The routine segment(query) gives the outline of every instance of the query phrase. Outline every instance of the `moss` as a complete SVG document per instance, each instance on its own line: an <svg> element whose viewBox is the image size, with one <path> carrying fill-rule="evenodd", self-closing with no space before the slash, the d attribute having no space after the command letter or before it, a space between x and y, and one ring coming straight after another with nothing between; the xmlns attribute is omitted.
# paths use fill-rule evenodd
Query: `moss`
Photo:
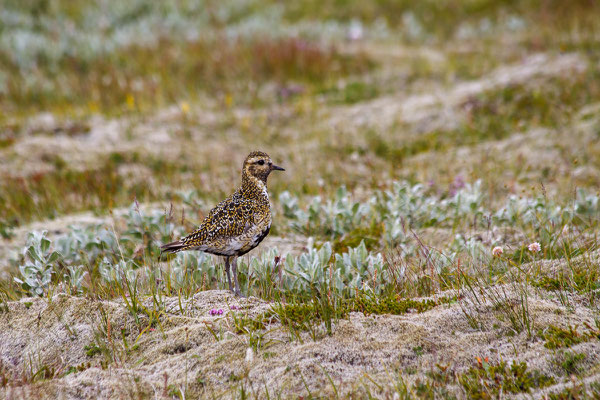
<svg viewBox="0 0 600 400"><path fill-rule="evenodd" d="M374 221L368 226L359 226L340 237L335 239L333 242L332 248L335 253L342 253L346 252L351 248L356 248L364 241L366 248L370 251L376 248L379 244L383 231L382 225Z"/></svg>
<svg viewBox="0 0 600 400"><path fill-rule="evenodd" d="M533 389L545 387L555 383L552 377L544 375L538 371L528 371L527 363L523 362L518 363L514 360L509 368L505 361L495 364L491 364L486 360L482 360L478 359L478 363L473 367L459 377L460 384L466 392L469 398L476 399L487 399L498 396L502 393L528 393Z"/></svg>
<svg viewBox="0 0 600 400"><path fill-rule="evenodd" d="M332 334L332 321L346 318L350 312L361 312L367 315L378 315L387 314L400 315L410 312L422 313L442 304L451 303L452 299L444 297L437 300L417 300L400 298L393 294L378 297L358 292L355 297L348 299L331 299L327 296L323 299L316 298L312 300L275 304L269 311L255 317L245 317L233 316L237 334L266 329L271 324L278 322L290 329L296 331L314 331L315 326L324 323L327 328L327 333ZM416 352L423 351L416 348Z"/></svg>
<svg viewBox="0 0 600 400"><path fill-rule="evenodd" d="M384 314L401 315L411 311L422 313L442 304L447 304L453 300L445 297L435 300L417 300L400 298L393 294L378 297L363 293L357 293L355 297L338 302L330 301L326 307L321 302L313 301L298 303L281 304L274 306L271 313L267 313L253 320L252 324L257 327L264 326L267 319L271 323L275 314L282 324L295 327L304 330L318 322L323 321L327 322L333 319L346 318L350 312L361 312L367 315L380 315Z"/></svg>
<svg viewBox="0 0 600 400"><path fill-rule="evenodd" d="M539 332L539 336L545 341L544 346L549 349L555 349L563 347L570 347L577 344L588 341L596 336L591 332L579 333L576 326L570 326L566 329L551 325L544 331Z"/></svg>
<svg viewBox="0 0 600 400"><path fill-rule="evenodd" d="M366 315L374 314L378 315L383 314L401 315L413 310L416 312L421 313L429 310L443 303L447 303L449 300L445 298L438 300L418 300L399 298L395 296L391 295L378 299L371 296L362 295L355 298L353 305L353 311L358 311L362 312Z"/></svg>
<svg viewBox="0 0 600 400"><path fill-rule="evenodd" d="M401 163L408 158L421 153L432 151L440 151L450 147L444 138L444 134L437 131L428 132L422 133L400 143L396 143L375 133L371 133L367 136L369 149L377 156L393 163ZM396 129L406 129L406 127L401 126Z"/></svg>
<svg viewBox="0 0 600 400"><path fill-rule="evenodd" d="M549 291L556 291L564 289L564 281L560 279L552 277L546 275L533 282L532 281L532 286L542 288Z"/></svg>
<svg viewBox="0 0 600 400"><path fill-rule="evenodd" d="M0 136L0 149L6 148L11 146L15 141L16 140L14 135L4 135Z"/></svg>
<svg viewBox="0 0 600 400"><path fill-rule="evenodd" d="M70 366L66 371L63 376L63 377L73 373L76 373L81 372L87 369L91 368L91 364L92 363L88 362L86 363L82 363L76 366Z"/></svg>
<svg viewBox="0 0 600 400"><path fill-rule="evenodd" d="M313 303L300 303L296 304L286 304L279 308L275 312L278 316L282 324L297 324L312 320L319 319L319 314L316 308Z"/></svg>
<svg viewBox="0 0 600 400"><path fill-rule="evenodd" d="M458 397L449 390L450 385L455 384L456 378L452 370L447 366L436 363L435 367L425 373L428 379L423 379L417 378L411 388L412 394L416 395L418 398L427 399L443 398L444 399L455 399ZM407 394L406 398L412 398Z"/></svg>

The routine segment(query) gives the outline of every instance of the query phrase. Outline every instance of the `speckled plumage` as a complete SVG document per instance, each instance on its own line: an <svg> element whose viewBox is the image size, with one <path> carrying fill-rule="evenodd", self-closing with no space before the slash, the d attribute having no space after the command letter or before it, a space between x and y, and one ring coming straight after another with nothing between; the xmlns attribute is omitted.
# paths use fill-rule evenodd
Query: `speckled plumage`
<svg viewBox="0 0 600 400"><path fill-rule="evenodd" d="M269 198L267 188L267 178L272 170L284 170L274 165L266 153L256 151L249 154L245 160L242 170L242 184L233 194L213 208L195 231L177 241L161 246L161 252L173 253L188 250L198 250L225 257L226 269L231 290L231 281L229 277L229 260L233 256L233 269L236 286L235 294L240 294L237 278L237 258L255 248L266 236L269 232L272 223Z"/></svg>

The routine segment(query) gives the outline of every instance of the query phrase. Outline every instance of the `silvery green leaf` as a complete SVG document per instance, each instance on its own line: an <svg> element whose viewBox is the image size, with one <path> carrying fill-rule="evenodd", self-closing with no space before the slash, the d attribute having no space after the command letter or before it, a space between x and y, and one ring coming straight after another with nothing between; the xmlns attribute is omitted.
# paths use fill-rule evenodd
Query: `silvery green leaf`
<svg viewBox="0 0 600 400"><path fill-rule="evenodd" d="M49 256L46 262L48 263L52 263L59 259L61 255L58 252L54 251Z"/></svg>
<svg viewBox="0 0 600 400"><path fill-rule="evenodd" d="M43 236L40 240L40 246L42 253L46 253L48 250L51 244L51 241L44 237Z"/></svg>
<svg viewBox="0 0 600 400"><path fill-rule="evenodd" d="M28 247L25 254L30 258L38 261L42 261L42 255L40 249L37 247L32 245Z"/></svg>

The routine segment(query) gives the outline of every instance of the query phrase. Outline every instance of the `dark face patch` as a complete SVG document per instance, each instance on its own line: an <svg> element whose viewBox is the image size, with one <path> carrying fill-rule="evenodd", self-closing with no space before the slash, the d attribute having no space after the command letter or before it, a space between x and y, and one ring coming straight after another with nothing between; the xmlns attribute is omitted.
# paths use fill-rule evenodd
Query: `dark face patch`
<svg viewBox="0 0 600 400"><path fill-rule="evenodd" d="M246 159L244 163L243 171L249 176L255 177L266 183L269 175L272 170L272 162L270 158L266 153L258 152L252 152Z"/></svg>
<svg viewBox="0 0 600 400"><path fill-rule="evenodd" d="M263 161L262 165L257 162L251 162L247 164L246 168L249 175L256 177L260 179L264 182L266 182L269 175L271 171L270 163L270 159L262 159L262 158L258 161Z"/></svg>

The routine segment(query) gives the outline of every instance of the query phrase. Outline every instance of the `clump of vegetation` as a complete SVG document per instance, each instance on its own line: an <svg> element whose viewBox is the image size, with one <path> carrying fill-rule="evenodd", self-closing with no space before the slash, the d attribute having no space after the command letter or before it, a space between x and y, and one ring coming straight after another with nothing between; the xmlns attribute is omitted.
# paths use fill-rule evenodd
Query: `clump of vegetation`
<svg viewBox="0 0 600 400"><path fill-rule="evenodd" d="M570 347L590 340L598 337L598 332L590 331L579 333L576 326L569 325L566 329L552 325L550 325L546 330L540 331L539 336L545 341L544 346L549 349L555 349L565 347Z"/></svg>
<svg viewBox="0 0 600 400"><path fill-rule="evenodd" d="M554 364L559 367L562 372L568 376L573 375L579 375L582 371L581 367L581 363L587 358L586 354L569 351L560 351L554 359Z"/></svg>
<svg viewBox="0 0 600 400"><path fill-rule="evenodd" d="M51 241L46 237L47 231L41 232L33 232L28 235L27 247L23 250L26 257L25 264L18 267L22 278L14 278L15 282L20 284L25 293L32 295L42 296L48 288L51 282L52 275L56 270L56 264L60 256L60 254L50 249Z"/></svg>
<svg viewBox="0 0 600 400"><path fill-rule="evenodd" d="M85 346L84 349L85 351L86 349L86 355L89 357L93 357L98 354L101 354L101 349L95 343L91 343L91 344Z"/></svg>
<svg viewBox="0 0 600 400"><path fill-rule="evenodd" d="M600 382L592 382L589 386L589 388L584 384L573 382L573 386L564 388L561 392L553 392L548 395L548 398L552 400L575 400L592 398L596 398L600 397Z"/></svg>
<svg viewBox="0 0 600 400"><path fill-rule="evenodd" d="M241 316L233 316L237 332L239 333L266 329L271 324L279 322L290 332L292 337L301 340L299 332L309 332L315 341L319 336L319 329L322 324L325 328L325 332L330 335L333 331L333 324L340 319L346 318L350 312L361 312L367 315L378 315L387 314L400 315L410 312L422 313L442 304L448 303L454 300L444 297L436 300L430 299L420 300L400 298L392 293L388 294L383 297L376 296L371 292L358 290L352 298L341 298L333 293L323 296L315 292L310 300L292 299L290 301L277 303L272 306L270 311L253 318L249 318Z"/></svg>
<svg viewBox="0 0 600 400"><path fill-rule="evenodd" d="M459 377L459 382L470 398L479 399L484 399L495 398L501 393L528 393L533 389L545 387L555 383L552 377L544 375L538 371L529 371L526 363L513 361L509 367L505 361L494 364L486 360L478 360L474 367L470 367L468 371Z"/></svg>
<svg viewBox="0 0 600 400"><path fill-rule="evenodd" d="M456 228L463 225L467 222L487 226L492 223L497 226L516 225L528 230L533 230L545 239L543 245L552 244L552 232L569 224L587 226L590 217L600 215L600 203L596 200L599 196L579 190L576 197L569 205L557 205L542 196L534 198L510 196L503 206L493 209L487 208L481 180L471 184L463 182L455 182L458 187L446 193L434 193L422 184L412 185L408 182L394 182L389 190L374 191L372 196L363 201L353 200L345 187L340 187L335 193L334 199L323 200L320 196L313 197L304 209L300 205L299 199L288 192L282 192L279 198L285 215L289 220L290 228L305 235L318 235L325 238L335 239L363 229L367 232L375 232L380 228L383 244L389 246L404 244L411 238L410 229L433 227L447 227ZM525 247L515 254L517 261L524 262Z"/></svg>
<svg viewBox="0 0 600 400"><path fill-rule="evenodd" d="M413 312L422 313L442 304L446 304L454 300L444 297L435 300L431 299L420 300L399 298L391 294L384 297L377 298L369 293L364 293L355 298L352 305L353 310L362 312L366 315L373 314L377 315L384 314L402 315L408 312Z"/></svg>

